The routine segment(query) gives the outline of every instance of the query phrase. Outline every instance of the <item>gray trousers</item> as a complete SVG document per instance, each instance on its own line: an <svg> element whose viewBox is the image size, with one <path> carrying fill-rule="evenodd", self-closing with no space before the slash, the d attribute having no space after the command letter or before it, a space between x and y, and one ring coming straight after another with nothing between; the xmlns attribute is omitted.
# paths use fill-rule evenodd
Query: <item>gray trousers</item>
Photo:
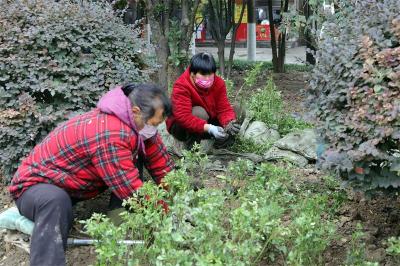
<svg viewBox="0 0 400 266"><path fill-rule="evenodd" d="M63 189L51 184L38 184L31 187L27 190L16 200L16 204L21 214L34 222L35 224L31 238L30 253L30 266L54 266L65 265L65 251L67 244L68 233L72 225L73 218L72 211L72 202L70 196Z"/></svg>

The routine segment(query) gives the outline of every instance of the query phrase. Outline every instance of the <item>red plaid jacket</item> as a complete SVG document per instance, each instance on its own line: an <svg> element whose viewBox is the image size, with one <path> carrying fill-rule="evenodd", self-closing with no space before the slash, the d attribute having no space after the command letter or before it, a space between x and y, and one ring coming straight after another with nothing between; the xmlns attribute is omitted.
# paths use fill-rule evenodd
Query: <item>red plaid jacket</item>
<svg viewBox="0 0 400 266"><path fill-rule="evenodd" d="M71 197L79 199L90 199L109 187L121 200L131 196L132 192L143 186L139 176L138 170L135 166L138 154L138 139L136 134L129 126L113 115L102 113L98 109L94 110L74 118L60 125L54 130L39 144L34 148L27 158L23 160L12 180L9 191L15 200L31 186L40 183L47 183L56 185L67 191ZM146 167L156 183L160 183L162 179L174 166L159 135L157 135L145 141L145 147L146 155L144 159Z"/></svg>

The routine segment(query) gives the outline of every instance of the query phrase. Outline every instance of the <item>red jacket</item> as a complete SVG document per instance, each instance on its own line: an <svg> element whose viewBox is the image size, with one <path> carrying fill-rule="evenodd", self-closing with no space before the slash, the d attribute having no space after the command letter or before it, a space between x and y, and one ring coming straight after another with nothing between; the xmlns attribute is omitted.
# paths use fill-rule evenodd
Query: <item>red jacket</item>
<svg viewBox="0 0 400 266"><path fill-rule="evenodd" d="M60 125L55 129L39 144L33 150L22 162L12 180L9 190L15 200L29 187L39 183L46 183L53 184L64 189L72 197L80 199L92 198L109 187L113 193L121 199L131 196L133 192L142 186L138 171L135 165L137 159L139 144L137 134L134 130L116 116L111 114L107 114L96 109L78 116ZM162 179L174 166L159 135L158 134L144 142L145 148L145 165L156 182L160 183Z"/></svg>
<svg viewBox="0 0 400 266"><path fill-rule="evenodd" d="M173 123L177 123L188 131L188 132L200 134L204 132L204 125L208 122L192 115L192 108L195 106L200 106L204 108L210 116L210 120L217 120L222 127L226 126L231 121L236 119L235 113L228 99L226 89L225 83L222 78L215 76L215 80L213 86L206 91L197 89L190 79L189 67L174 83L171 99L173 106L173 115L167 119L166 123L168 131Z"/></svg>

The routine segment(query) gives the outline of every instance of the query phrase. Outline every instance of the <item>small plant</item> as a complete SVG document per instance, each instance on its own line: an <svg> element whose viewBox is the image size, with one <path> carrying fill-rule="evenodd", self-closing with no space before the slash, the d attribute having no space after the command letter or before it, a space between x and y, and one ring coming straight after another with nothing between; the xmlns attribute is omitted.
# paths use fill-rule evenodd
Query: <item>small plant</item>
<svg viewBox="0 0 400 266"><path fill-rule="evenodd" d="M85 222L88 233L100 241L95 245L99 264L106 265L256 265L263 261L273 262L277 257L286 258L289 253L288 263L296 264L302 256L307 257L306 262L312 265L318 262L319 257L330 238L321 239L323 234L330 236L331 223L321 219L327 196L304 197L297 205L298 198L289 190L293 182L288 170L269 164L255 165L249 161L239 160L230 164L225 175L220 177L225 183L226 189L205 188L193 190L191 184L193 176L201 173L194 170L206 157L198 151L194 150L187 153L180 163L180 168L168 174L164 181L168 187L168 192L148 182L131 198L124 202L129 211L122 213L124 223L117 227L113 226L107 218L97 214ZM120 239L144 240L144 244L125 247L120 247ZM291 213L292 219L287 226L283 222L283 218ZM163 206L160 202L169 204L168 212Z"/></svg>
<svg viewBox="0 0 400 266"><path fill-rule="evenodd" d="M310 126L308 123L294 119L288 114L284 112L283 100L280 92L276 86L271 75L271 77L268 80L265 88L251 96L248 105L250 111L255 120L262 121L268 126L272 127L276 125L278 126L278 131L283 135L288 133L296 129L300 129L309 128Z"/></svg>
<svg viewBox="0 0 400 266"><path fill-rule="evenodd" d="M398 237L390 237L388 240L388 247L386 250L387 253L392 256L396 259L396 262L400 263L400 238Z"/></svg>
<svg viewBox="0 0 400 266"><path fill-rule="evenodd" d="M95 248L97 255L97 259L98 265L124 265L124 261L127 259L128 247L120 242L121 240L125 239L126 235L126 227L117 227L104 215L95 213L89 220L82 222L85 226L86 232L98 241L95 244Z"/></svg>
<svg viewBox="0 0 400 266"><path fill-rule="evenodd" d="M293 240L293 244L288 255L288 261L290 265L314 265L312 264L318 261L321 265L322 253L325 250L332 239L336 231L333 223L329 222L323 222L322 216L327 205L328 200L326 196L318 195L315 196L309 195L293 206L294 214L291 228Z"/></svg>
<svg viewBox="0 0 400 266"><path fill-rule="evenodd" d="M246 153L253 153L261 155L265 153L267 150L271 148L272 144L273 143L267 143L259 144L255 143L252 139L248 139L240 137L237 137L233 145L230 149L235 152Z"/></svg>
<svg viewBox="0 0 400 266"><path fill-rule="evenodd" d="M234 97L235 92L234 89L235 91L235 86L234 82L230 79L224 79L227 90L227 95L229 99L233 99Z"/></svg>
<svg viewBox="0 0 400 266"><path fill-rule="evenodd" d="M365 266L378 266L379 264L375 262L370 262L366 260L366 249L365 244L362 238L363 238L365 234L364 234L362 225L359 223L357 223L356 229L352 234L350 250L348 251L346 261L346 265Z"/></svg>

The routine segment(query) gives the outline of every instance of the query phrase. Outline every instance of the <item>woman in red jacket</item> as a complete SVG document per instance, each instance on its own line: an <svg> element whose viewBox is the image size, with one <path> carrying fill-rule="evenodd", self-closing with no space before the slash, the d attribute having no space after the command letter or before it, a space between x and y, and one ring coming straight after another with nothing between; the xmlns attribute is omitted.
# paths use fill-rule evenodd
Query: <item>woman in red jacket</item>
<svg viewBox="0 0 400 266"><path fill-rule="evenodd" d="M223 79L216 75L216 64L212 55L205 53L197 53L191 60L190 65L182 75L178 78L174 84L171 99L173 106L173 115L167 119L167 129L176 139L186 142L187 146L191 147L194 143L206 138L215 138L217 146L226 146L240 130L240 125L237 121L235 112L227 97L226 87Z"/></svg>

